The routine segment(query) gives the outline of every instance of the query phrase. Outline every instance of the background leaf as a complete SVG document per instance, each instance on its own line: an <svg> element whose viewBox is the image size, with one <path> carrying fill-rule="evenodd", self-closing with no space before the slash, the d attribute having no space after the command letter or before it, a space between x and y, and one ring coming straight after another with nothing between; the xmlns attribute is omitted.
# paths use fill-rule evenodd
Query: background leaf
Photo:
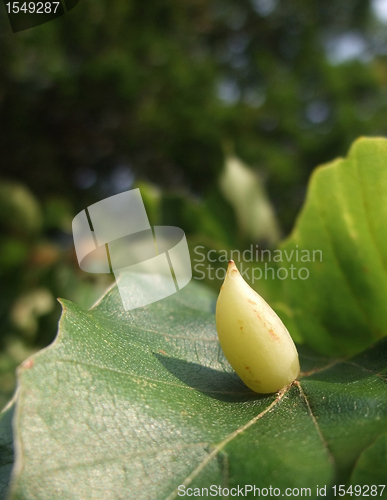
<svg viewBox="0 0 387 500"><path fill-rule="evenodd" d="M311 353L302 347L301 362L305 372L300 382L278 394L262 396L250 392L235 374L223 357L216 336L214 312L215 296L204 287L192 283L177 294L141 309L124 312L116 287L112 288L95 308L88 312L66 301L57 340L54 345L34 356L21 368L17 413L14 425L18 451L11 499L126 498L164 499L177 497L177 487L181 484L204 487L214 484L232 487L237 485L254 484L260 487L310 487L314 496L317 485L349 482L352 471L361 453L387 431L386 342L351 360L336 362ZM141 275L123 277L136 281L137 291L141 294L143 285ZM164 287L160 277L154 286Z"/></svg>
<svg viewBox="0 0 387 500"><path fill-rule="evenodd" d="M291 258L279 264L289 269L292 264L298 269L304 266L309 272L309 279L287 279L283 281L285 296L284 300L293 311L293 319L303 339L313 347L323 352L338 355L359 352L387 333L387 234L387 140L379 138L361 138L355 142L346 159L338 159L316 170L312 176L305 205L290 237L281 247ZM302 262L302 256L306 257L305 249L309 252L311 262ZM317 251L322 253L321 259Z"/></svg>

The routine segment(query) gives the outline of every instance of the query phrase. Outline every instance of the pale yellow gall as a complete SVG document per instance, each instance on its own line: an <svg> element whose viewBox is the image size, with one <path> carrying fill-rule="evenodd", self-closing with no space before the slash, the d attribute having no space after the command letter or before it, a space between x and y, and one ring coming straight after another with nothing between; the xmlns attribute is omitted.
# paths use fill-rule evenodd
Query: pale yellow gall
<svg viewBox="0 0 387 500"><path fill-rule="evenodd" d="M300 370L297 350L288 331L278 316L262 297L249 286L240 274L234 262L230 261L226 277L219 294L216 310L216 323L219 340L225 356L235 371L247 386L254 391L260 393L272 393L278 391L292 382L298 377Z"/></svg>

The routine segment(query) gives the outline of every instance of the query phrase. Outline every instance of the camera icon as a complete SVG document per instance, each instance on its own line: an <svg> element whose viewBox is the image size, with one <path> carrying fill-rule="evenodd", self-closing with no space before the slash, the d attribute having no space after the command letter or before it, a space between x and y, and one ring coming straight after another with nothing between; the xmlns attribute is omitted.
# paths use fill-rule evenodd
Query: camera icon
<svg viewBox="0 0 387 500"><path fill-rule="evenodd" d="M74 217L72 224L74 243L79 266L84 271L91 273L114 273L124 308L127 311L153 303L175 293L188 284L192 277L192 270L189 252L184 230L173 226L155 226L151 228L139 188L111 196L84 209ZM142 283L141 294L132 281L133 273L137 274ZM160 274L164 277L161 283Z"/></svg>

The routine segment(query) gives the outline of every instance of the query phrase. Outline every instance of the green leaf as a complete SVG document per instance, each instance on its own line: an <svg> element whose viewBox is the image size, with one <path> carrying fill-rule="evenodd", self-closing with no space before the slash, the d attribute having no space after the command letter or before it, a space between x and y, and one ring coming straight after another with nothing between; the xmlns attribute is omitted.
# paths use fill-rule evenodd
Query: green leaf
<svg viewBox="0 0 387 500"><path fill-rule="evenodd" d="M281 265L290 270L291 264L297 269L294 273L295 277L301 268L307 268L301 274L303 278L309 273L307 279L287 279L283 281L285 293L284 301L292 310L297 329L305 341L314 348L331 355L345 355L359 352L387 334L387 237L387 140L379 138L361 138L355 142L346 159L338 159L315 170L311 179L305 204L290 238L282 245L283 259ZM306 262L301 259L307 259L308 253L311 262Z"/></svg>
<svg viewBox="0 0 387 500"><path fill-rule="evenodd" d="M359 485L364 486L384 484L386 477L387 451L387 434L383 434L378 438L363 452L358 461L351 477L351 483L354 485Z"/></svg>
<svg viewBox="0 0 387 500"><path fill-rule="evenodd" d="M32 357L19 371L19 394L14 424L17 455L11 494L12 499L97 499L136 498L156 500L178 498L178 485L197 487L250 485L281 488L311 488L313 499L317 486L348 482L359 457L377 438L387 432L387 341L380 342L376 347L352 360L336 362L311 353L302 347L300 359L305 373L299 382L277 394L261 396L249 391L235 374L222 355L217 339L214 314L215 295L192 281L186 288L164 300L136 310L124 312L116 286L112 288L92 310L86 311L69 302L65 302L57 340L52 346ZM147 285L140 275L122 277L136 282L138 294ZM166 285L160 277L153 285L161 288Z"/></svg>

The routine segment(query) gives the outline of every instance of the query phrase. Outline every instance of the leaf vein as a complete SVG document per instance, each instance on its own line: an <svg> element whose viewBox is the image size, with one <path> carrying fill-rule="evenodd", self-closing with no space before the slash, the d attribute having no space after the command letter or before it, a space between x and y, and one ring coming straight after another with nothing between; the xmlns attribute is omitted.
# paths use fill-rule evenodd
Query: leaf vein
<svg viewBox="0 0 387 500"><path fill-rule="evenodd" d="M209 463L224 449L226 445L253 425L274 408L283 398L293 384L293 382L277 393L277 396L268 407L248 422L234 431L219 443L215 445L213 449L205 458L191 473L181 484L187 487ZM166 500L172 500L176 498L179 490L175 489L171 493Z"/></svg>
<svg viewBox="0 0 387 500"><path fill-rule="evenodd" d="M298 387L300 393L306 404L309 413L316 428L317 432L327 454L329 459L332 463L332 464L336 464L333 456L329 448L327 441L324 436L319 425L316 417L314 414L308 399L306 395L301 386L300 382L296 380L295 383Z"/></svg>

